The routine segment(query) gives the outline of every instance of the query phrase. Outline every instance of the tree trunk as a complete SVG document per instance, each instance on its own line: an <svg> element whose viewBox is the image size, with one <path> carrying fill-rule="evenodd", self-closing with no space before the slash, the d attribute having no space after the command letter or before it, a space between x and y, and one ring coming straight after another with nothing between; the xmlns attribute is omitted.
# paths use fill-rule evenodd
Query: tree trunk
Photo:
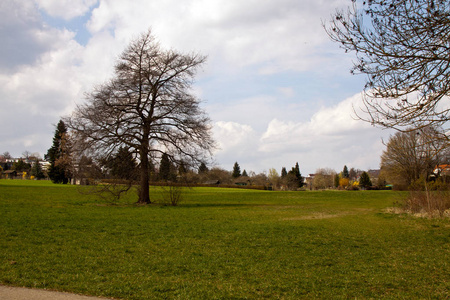
<svg viewBox="0 0 450 300"><path fill-rule="evenodd" d="M140 170L141 172L140 177L140 181L139 198L138 203L147 204L151 203L149 195L149 164L148 155L147 151L141 149L140 158L141 162L141 166Z"/></svg>

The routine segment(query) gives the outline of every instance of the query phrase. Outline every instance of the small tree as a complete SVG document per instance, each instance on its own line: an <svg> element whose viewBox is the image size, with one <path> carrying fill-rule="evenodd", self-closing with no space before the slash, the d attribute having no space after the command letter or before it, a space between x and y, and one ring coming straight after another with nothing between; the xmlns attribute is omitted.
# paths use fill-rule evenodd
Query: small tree
<svg viewBox="0 0 450 300"><path fill-rule="evenodd" d="M13 163L13 169L18 172L29 172L31 170L31 166L30 164L25 162L23 159L19 159L18 161Z"/></svg>
<svg viewBox="0 0 450 300"><path fill-rule="evenodd" d="M235 178L237 178L241 176L241 172L239 164L236 161L233 167L232 177Z"/></svg>
<svg viewBox="0 0 450 300"><path fill-rule="evenodd" d="M2 155L4 159L12 159L12 157L8 151L7 151L2 154Z"/></svg>
<svg viewBox="0 0 450 300"><path fill-rule="evenodd" d="M339 187L340 183L340 178L339 174L335 174L334 179L334 185L337 189Z"/></svg>
<svg viewBox="0 0 450 300"><path fill-rule="evenodd" d="M357 170L356 170L353 168L352 167L349 171L349 179L352 180L352 181L357 179Z"/></svg>
<svg viewBox="0 0 450 300"><path fill-rule="evenodd" d="M115 179L130 180L137 180L138 176L137 169L137 163L132 153L128 149L124 147L120 147L118 151L114 156L107 160L106 165L110 171L110 176Z"/></svg>
<svg viewBox="0 0 450 300"><path fill-rule="evenodd" d="M359 182L359 186L366 188L372 186L372 183L370 177L368 173L364 171L364 172L361 173Z"/></svg>
<svg viewBox="0 0 450 300"><path fill-rule="evenodd" d="M345 165L342 172L342 178L347 178L347 180L350 176L349 171L347 166Z"/></svg>
<svg viewBox="0 0 450 300"><path fill-rule="evenodd" d="M275 189L275 188L279 188L280 184L280 176L276 170L275 168L270 168L268 174L268 179L271 186Z"/></svg>
<svg viewBox="0 0 450 300"><path fill-rule="evenodd" d="M174 167L170 160L168 154L164 153L161 158L159 170L159 179L165 181L174 181L176 177L174 173Z"/></svg>
<svg viewBox="0 0 450 300"><path fill-rule="evenodd" d="M313 185L315 189L326 189L331 188L334 186L334 182L336 173L334 170L327 168L321 168L317 170L316 169L315 175L313 181Z"/></svg>
<svg viewBox="0 0 450 300"><path fill-rule="evenodd" d="M203 162L202 161L198 169L198 173L200 174L208 172L208 169L205 163Z"/></svg>
<svg viewBox="0 0 450 300"><path fill-rule="evenodd" d="M297 162L293 168L289 171L288 176L291 175L292 179L291 177L290 180L295 188L301 188L303 185L303 179L301 175L298 162Z"/></svg>
<svg viewBox="0 0 450 300"><path fill-rule="evenodd" d="M36 159L31 169L31 173L29 173L37 179L40 180L45 178L45 175L42 169L40 162L37 160Z"/></svg>
<svg viewBox="0 0 450 300"><path fill-rule="evenodd" d="M50 166L48 171L48 175L52 182L57 183L61 183L66 184L69 182L69 178L71 174L71 165L70 150L71 144L69 139L68 134L67 128L64 122L60 120L56 127L55 134L54 134L52 147L48 150L45 156L46 160L50 162Z"/></svg>
<svg viewBox="0 0 450 300"><path fill-rule="evenodd" d="M343 178L345 177L339 179L339 186L342 188L347 188L349 186L350 182L348 178Z"/></svg>
<svg viewBox="0 0 450 300"><path fill-rule="evenodd" d="M281 177L283 178L288 174L287 171L285 167L282 167L281 172Z"/></svg>

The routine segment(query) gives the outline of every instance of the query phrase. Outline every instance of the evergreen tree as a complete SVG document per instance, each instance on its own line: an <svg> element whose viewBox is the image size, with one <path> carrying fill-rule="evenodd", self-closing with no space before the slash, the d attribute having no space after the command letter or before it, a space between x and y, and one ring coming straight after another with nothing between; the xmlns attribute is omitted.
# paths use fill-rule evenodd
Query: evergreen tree
<svg viewBox="0 0 450 300"><path fill-rule="evenodd" d="M184 162L181 162L178 168L179 175L185 175L188 171Z"/></svg>
<svg viewBox="0 0 450 300"><path fill-rule="evenodd" d="M204 173L208 172L208 169L205 163L203 162L202 162L199 167L198 171L199 175L200 173Z"/></svg>
<svg viewBox="0 0 450 300"><path fill-rule="evenodd" d="M248 177L248 175L245 169L244 169L242 173L243 178L244 177Z"/></svg>
<svg viewBox="0 0 450 300"><path fill-rule="evenodd" d="M22 159L17 160L19 161L13 163L13 169L18 172L29 172L31 168L31 165L27 163Z"/></svg>
<svg viewBox="0 0 450 300"><path fill-rule="evenodd" d="M136 171L137 165L136 161L132 153L128 149L124 147L120 147L116 155L108 162L108 166L110 169L110 173L114 178L130 180L136 180L138 176Z"/></svg>
<svg viewBox="0 0 450 300"><path fill-rule="evenodd" d="M232 177L235 178L237 178L241 176L241 173L239 164L236 161L233 167Z"/></svg>
<svg viewBox="0 0 450 300"><path fill-rule="evenodd" d="M342 172L342 177L345 178L349 178L349 172L347 166L345 165Z"/></svg>
<svg viewBox="0 0 450 300"><path fill-rule="evenodd" d="M295 166L291 170L288 174L290 174L294 176L295 178L295 182L297 187L299 188L303 186L303 179L301 175L298 162L297 162Z"/></svg>
<svg viewBox="0 0 450 300"><path fill-rule="evenodd" d="M176 179L173 173L173 167L168 155L165 153L164 153L161 158L160 164L159 175L159 179L161 180L168 181Z"/></svg>
<svg viewBox="0 0 450 300"><path fill-rule="evenodd" d="M64 159L64 155L68 153L68 149L63 149L68 147L68 144L63 141L67 141L67 129L65 123L61 120L60 120L55 131L55 134L53 138L53 144L51 148L47 152L45 156L46 160L51 163L48 171L48 175L53 183L61 183L66 184L69 180L69 172L67 164L59 164L57 160Z"/></svg>
<svg viewBox="0 0 450 300"><path fill-rule="evenodd" d="M372 186L372 183L370 177L368 173L364 171L362 173L360 177L359 185L365 188Z"/></svg>
<svg viewBox="0 0 450 300"><path fill-rule="evenodd" d="M35 177L36 179L40 180L45 178L45 176L43 172L42 168L38 160L36 160L33 165L31 169L31 175Z"/></svg>
<svg viewBox="0 0 450 300"><path fill-rule="evenodd" d="M288 172L287 174L287 171L285 167L282 167L281 173L281 177L283 178L287 176Z"/></svg>
<svg viewBox="0 0 450 300"><path fill-rule="evenodd" d="M339 174L335 174L334 179L334 185L336 188L339 187L340 183L340 178Z"/></svg>

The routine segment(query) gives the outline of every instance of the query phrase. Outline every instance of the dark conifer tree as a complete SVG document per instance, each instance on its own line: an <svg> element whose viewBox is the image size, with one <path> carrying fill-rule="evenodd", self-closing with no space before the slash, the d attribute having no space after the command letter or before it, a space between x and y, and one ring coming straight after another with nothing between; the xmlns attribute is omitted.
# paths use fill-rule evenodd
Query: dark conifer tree
<svg viewBox="0 0 450 300"><path fill-rule="evenodd" d="M199 175L200 173L204 173L208 172L208 169L205 163L203 162L202 162L199 167L198 171Z"/></svg>
<svg viewBox="0 0 450 300"><path fill-rule="evenodd" d="M372 186L372 183L370 177L368 173L364 171L361 175L360 178L359 185L364 188L366 188Z"/></svg>
<svg viewBox="0 0 450 300"><path fill-rule="evenodd" d="M67 184L69 180L68 176L66 176L66 171L64 165L58 165L57 161L63 157L63 144L62 140L64 139L67 134L67 129L65 124L61 119L57 125L53 139L53 143L50 149L48 149L47 153L44 158L49 162L50 162L50 166L48 170L48 175L52 182L56 183L60 183Z"/></svg>
<svg viewBox="0 0 450 300"><path fill-rule="evenodd" d="M44 179L45 177L44 173L40 164L38 160L35 160L35 161L31 169L31 175L35 177L36 179L41 180L39 179Z"/></svg>
<svg viewBox="0 0 450 300"><path fill-rule="evenodd" d="M282 167L281 173L281 177L283 178L287 176L288 172L287 174L287 171L285 167Z"/></svg>
<svg viewBox="0 0 450 300"><path fill-rule="evenodd" d="M237 178L241 176L241 172L239 164L236 161L233 167L232 177L235 178Z"/></svg>
<svg viewBox="0 0 450 300"><path fill-rule="evenodd" d="M342 177L345 178L349 178L349 172L347 166L345 165L342 172Z"/></svg>
<svg viewBox="0 0 450 300"><path fill-rule="evenodd" d="M173 167L168 155L165 153L164 153L161 158L159 172L159 179L165 181L167 181L174 180Z"/></svg>
<svg viewBox="0 0 450 300"><path fill-rule="evenodd" d="M297 184L299 188L303 186L303 179L301 175L298 162L297 162L295 166L295 167L292 168L290 172L289 170L289 174L293 174L291 175L295 176L296 186Z"/></svg>
<svg viewBox="0 0 450 300"><path fill-rule="evenodd" d="M130 151L124 147L120 147L116 155L110 160L109 165L110 170L111 174L114 178L130 180L137 180L138 176L137 169L137 164L135 159Z"/></svg>

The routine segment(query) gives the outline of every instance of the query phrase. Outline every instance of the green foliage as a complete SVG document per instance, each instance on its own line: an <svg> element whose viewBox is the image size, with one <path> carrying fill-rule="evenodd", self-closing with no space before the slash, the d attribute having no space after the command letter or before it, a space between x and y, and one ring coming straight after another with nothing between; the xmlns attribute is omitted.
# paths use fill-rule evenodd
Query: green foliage
<svg viewBox="0 0 450 300"><path fill-rule="evenodd" d="M340 178L339 174L335 174L334 179L334 185L336 188L339 187L340 183Z"/></svg>
<svg viewBox="0 0 450 300"><path fill-rule="evenodd" d="M29 163L25 163L24 160L20 159L18 161L13 163L13 170L17 171L18 172L29 172L31 168L31 165Z"/></svg>
<svg viewBox="0 0 450 300"><path fill-rule="evenodd" d="M0 204L2 211L0 222L0 284L57 290L120 299L351 299L447 299L448 293L450 250L449 219L420 219L383 212L394 201L408 194L389 191L355 191L281 192L209 188L196 188L184 191L183 203L177 206L135 205L126 196L115 206L76 192L80 187L56 185L46 181L10 181L0 181ZM161 188L151 187L151 196L161 203Z"/></svg>
<svg viewBox="0 0 450 300"><path fill-rule="evenodd" d="M298 161L295 166L288 172L287 177L292 189L292 188L296 189L297 188L301 188L303 185L303 179L301 175L298 163Z"/></svg>
<svg viewBox="0 0 450 300"><path fill-rule="evenodd" d="M63 140L67 134L67 128L64 122L60 120L56 127L55 133L53 139L53 143L50 149L49 148L45 156L46 160L50 162L50 166L48 171L48 175L52 182L56 183L60 183L67 184L69 180L68 173L66 169L68 167L64 164L58 164L58 160L62 159L65 151L64 146Z"/></svg>
<svg viewBox="0 0 450 300"><path fill-rule="evenodd" d="M208 169L205 163L203 162L202 162L199 167L198 172L199 174L208 172Z"/></svg>
<svg viewBox="0 0 450 300"><path fill-rule="evenodd" d="M38 160L36 160L33 165L31 169L31 173L29 173L37 179L40 180L45 178L45 175L40 164Z"/></svg>
<svg viewBox="0 0 450 300"><path fill-rule="evenodd" d="M348 167L345 165L342 172L342 178L349 178L350 174L349 175Z"/></svg>
<svg viewBox="0 0 450 300"><path fill-rule="evenodd" d="M175 181L176 177L176 175L174 172L174 167L171 162L168 155L164 153L161 158L159 172L159 179L165 181Z"/></svg>
<svg viewBox="0 0 450 300"><path fill-rule="evenodd" d="M282 167L281 174L282 179L284 177L288 174L286 168L284 167Z"/></svg>
<svg viewBox="0 0 450 300"><path fill-rule="evenodd" d="M110 169L110 173L112 177L118 179L133 180L137 180L138 176L137 171L137 165L136 161L133 156L133 155L128 149L124 147L120 147L116 155L109 160L105 165Z"/></svg>
<svg viewBox="0 0 450 300"><path fill-rule="evenodd" d="M364 171L364 172L361 173L359 182L359 186L361 186L365 188L372 186L372 183L370 177L368 173Z"/></svg>
<svg viewBox="0 0 450 300"><path fill-rule="evenodd" d="M239 164L236 161L233 167L232 177L235 178L237 178L241 176L241 172Z"/></svg>

